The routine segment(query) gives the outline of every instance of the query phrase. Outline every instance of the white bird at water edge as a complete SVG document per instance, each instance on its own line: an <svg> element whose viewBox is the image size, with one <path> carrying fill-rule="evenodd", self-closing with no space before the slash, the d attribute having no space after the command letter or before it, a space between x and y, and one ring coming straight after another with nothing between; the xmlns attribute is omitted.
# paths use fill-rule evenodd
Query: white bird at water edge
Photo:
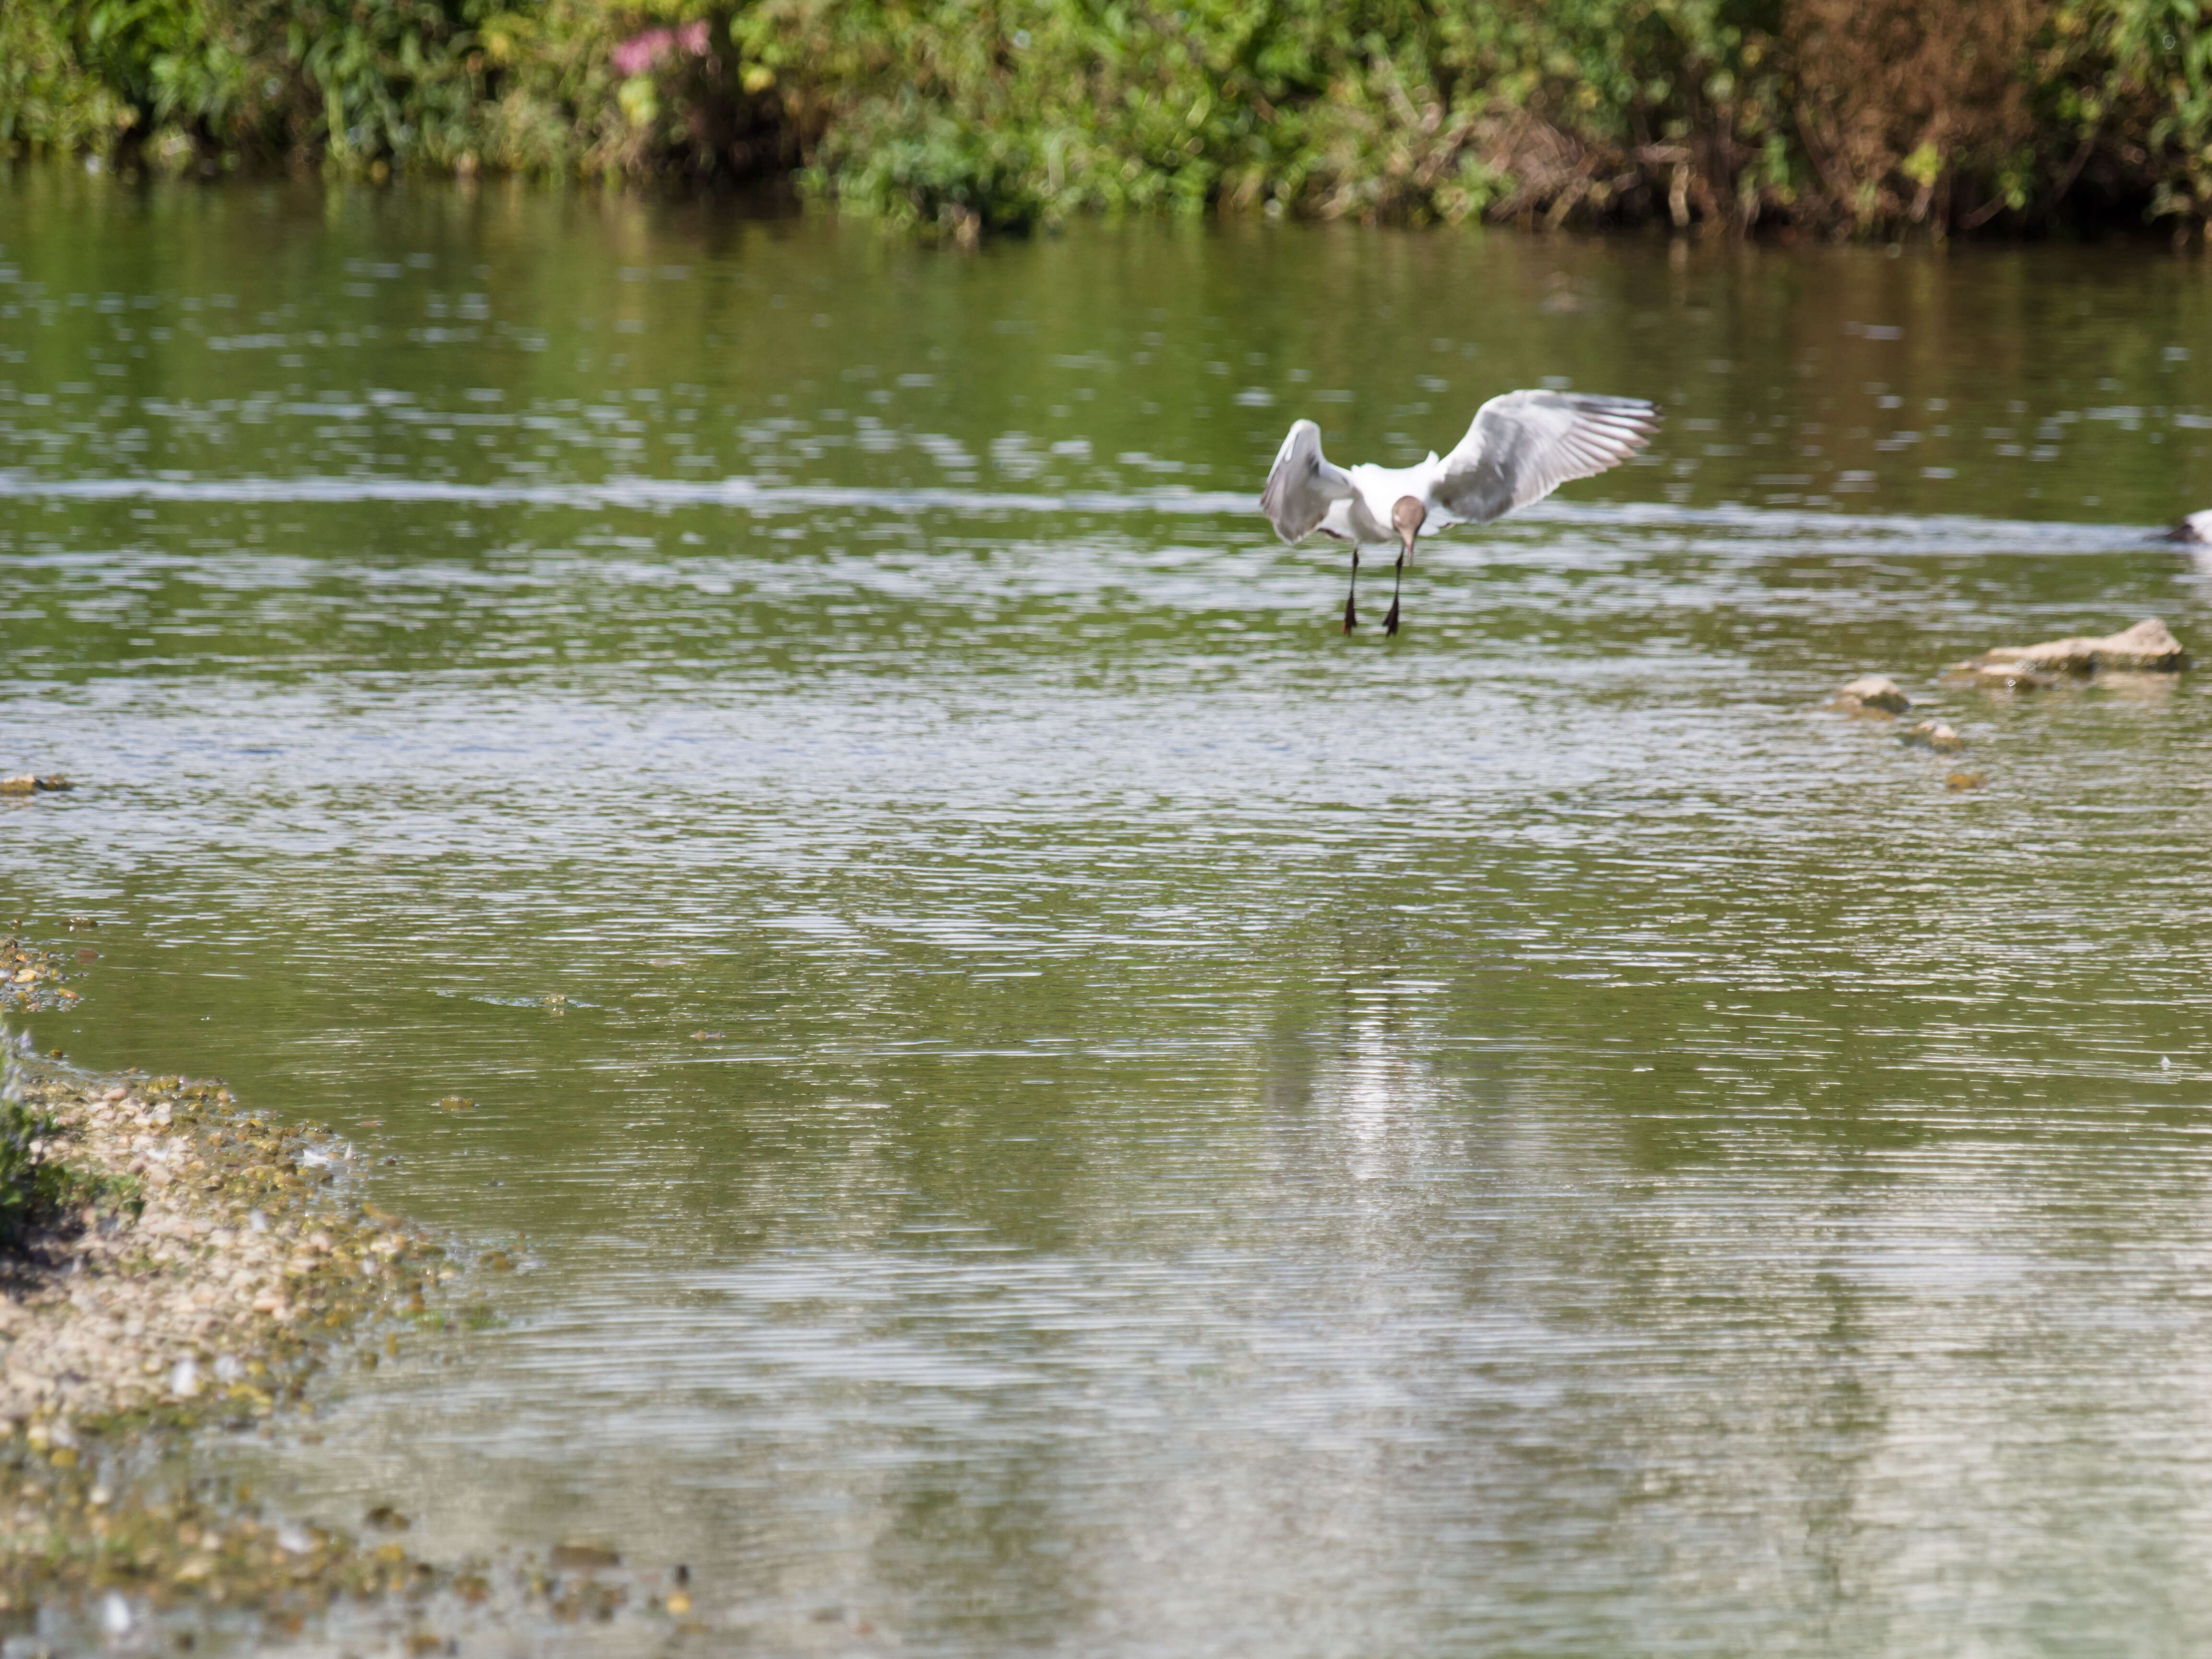
<svg viewBox="0 0 2212 1659"><path fill-rule="evenodd" d="M1296 421L1278 453L1261 498L1261 509L1284 540L1293 544L1315 530L1352 544L1352 585L1344 611L1344 632L1353 630L1360 548L1398 543L1392 605L1384 622L1386 635L1398 632L1403 565L1413 557L1418 536L1464 523L1487 523L1545 497L1564 483L1603 472L1644 448L1660 420L1656 406L1641 399L1522 389L1493 398L1480 408L1466 435L1449 454L1399 470L1364 463L1340 470L1322 455L1319 427L1310 420Z"/></svg>

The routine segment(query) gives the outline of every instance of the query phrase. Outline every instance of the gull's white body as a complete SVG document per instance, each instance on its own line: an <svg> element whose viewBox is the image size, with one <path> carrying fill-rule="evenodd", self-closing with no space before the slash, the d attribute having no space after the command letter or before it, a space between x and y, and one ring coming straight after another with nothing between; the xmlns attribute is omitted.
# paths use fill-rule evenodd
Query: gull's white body
<svg viewBox="0 0 2212 1659"><path fill-rule="evenodd" d="M1319 527L1322 534L1365 545L1387 544L1398 540L1390 526L1393 506L1401 497L1410 495L1422 501L1427 515L1422 526L1425 534L1463 522L1434 498L1442 463L1433 451L1424 463L1407 468L1391 469L1371 464L1358 464L1344 470L1355 493L1332 501Z"/></svg>

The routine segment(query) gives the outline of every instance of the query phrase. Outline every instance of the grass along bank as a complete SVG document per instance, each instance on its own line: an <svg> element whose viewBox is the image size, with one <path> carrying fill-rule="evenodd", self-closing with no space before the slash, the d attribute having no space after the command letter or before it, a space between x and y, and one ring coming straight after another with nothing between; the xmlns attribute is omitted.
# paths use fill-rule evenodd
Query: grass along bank
<svg viewBox="0 0 2212 1659"><path fill-rule="evenodd" d="M1222 210L1398 221L1663 222L1868 234L2061 229L2157 222L2188 235L2212 213L2212 32L2193 0L1498 0L1452 9L1393 0L1201 0L1173 8L1076 0L757 0L748 6L655 0L21 0L0 9L0 150L76 152L124 166L181 172L289 164L379 178L410 171L612 177L787 178L852 209L964 239L1088 212Z"/></svg>

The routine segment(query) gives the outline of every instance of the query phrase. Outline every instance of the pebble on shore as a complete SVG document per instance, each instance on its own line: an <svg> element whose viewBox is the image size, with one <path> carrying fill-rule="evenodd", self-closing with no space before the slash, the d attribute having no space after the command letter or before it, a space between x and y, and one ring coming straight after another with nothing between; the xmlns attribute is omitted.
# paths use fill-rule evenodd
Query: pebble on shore
<svg viewBox="0 0 2212 1659"><path fill-rule="evenodd" d="M0 939L0 1012L13 1008L38 1012L68 1007L78 1000L79 993L64 982L64 964L54 954L23 945L18 939Z"/></svg>

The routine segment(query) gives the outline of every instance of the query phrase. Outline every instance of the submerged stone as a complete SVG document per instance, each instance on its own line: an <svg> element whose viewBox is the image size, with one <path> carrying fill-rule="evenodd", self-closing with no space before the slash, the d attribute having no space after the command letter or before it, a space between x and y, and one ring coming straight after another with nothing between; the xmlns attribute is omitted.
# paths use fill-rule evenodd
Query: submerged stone
<svg viewBox="0 0 2212 1659"><path fill-rule="evenodd" d="M2051 688L2059 684L2059 676L2021 665L1980 665L1969 664L1963 670L1970 684L1984 690L2024 691Z"/></svg>
<svg viewBox="0 0 2212 1659"><path fill-rule="evenodd" d="M1911 706L1910 698L1887 677L1870 674L1851 680L1838 690L1834 702L1848 713L1893 716L1907 711Z"/></svg>
<svg viewBox="0 0 2212 1659"><path fill-rule="evenodd" d="M2114 635L2100 637L2076 636L2026 647L1994 648L1965 666L1977 672L2010 670L2032 673L2086 675L2102 670L2161 672L2174 672L2189 667L2189 654L2160 619L2147 618Z"/></svg>
<svg viewBox="0 0 2212 1659"><path fill-rule="evenodd" d="M621 1565L621 1557L616 1551L602 1546L580 1542L565 1542L555 1547L550 1553L550 1564L556 1568L580 1571L611 1569Z"/></svg>
<svg viewBox="0 0 2212 1659"><path fill-rule="evenodd" d="M1956 754L1963 751L1966 746L1964 739L1948 724L1934 720L1922 720L1899 739L1907 745L1929 749L1939 754Z"/></svg>

